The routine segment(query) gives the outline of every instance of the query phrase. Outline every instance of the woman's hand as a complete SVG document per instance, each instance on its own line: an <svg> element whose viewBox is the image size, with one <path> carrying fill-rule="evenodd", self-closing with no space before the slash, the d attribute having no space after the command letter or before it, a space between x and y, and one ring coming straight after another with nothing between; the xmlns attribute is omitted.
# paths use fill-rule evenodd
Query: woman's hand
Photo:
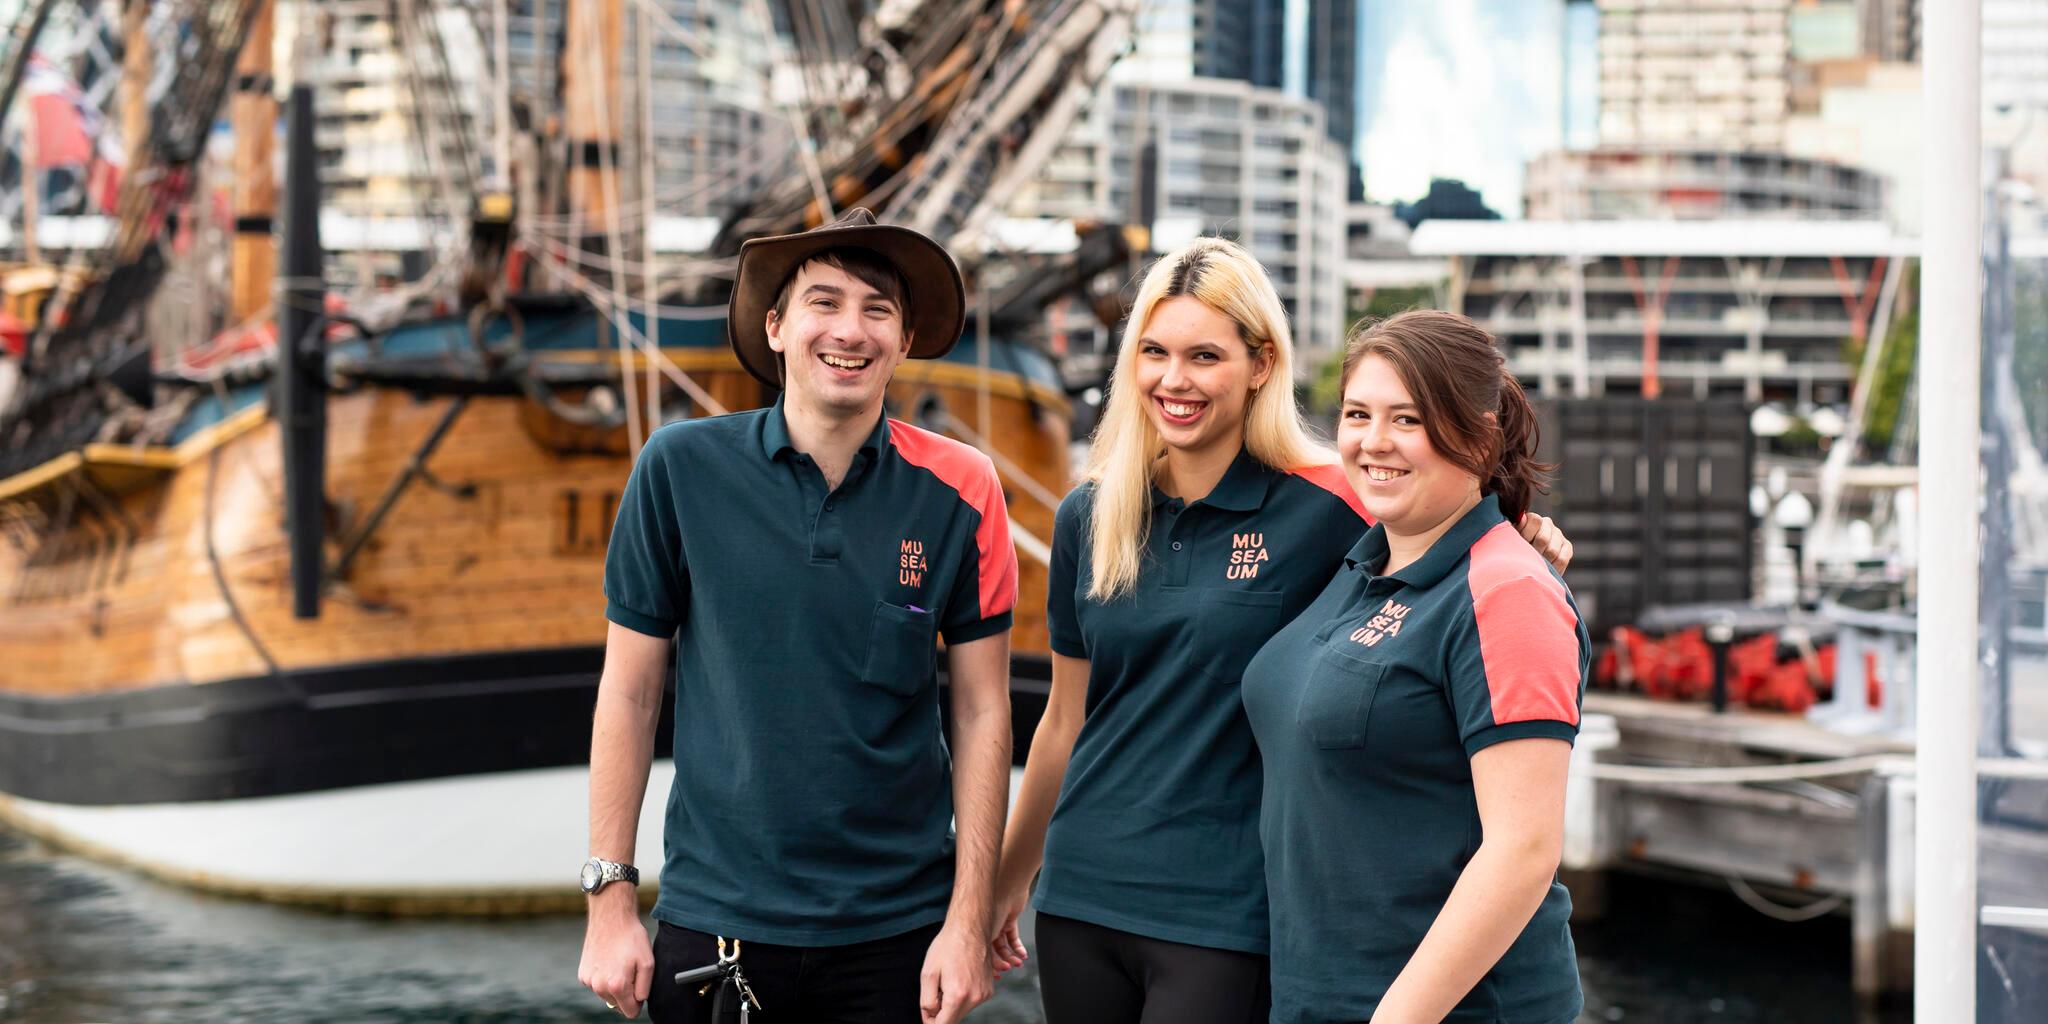
<svg viewBox="0 0 2048 1024"><path fill-rule="evenodd" d="M1029 901L1028 885L1019 891L999 893L995 909L995 932L991 941L994 969L997 977L1022 966L1030 956L1022 943L1018 920Z"/></svg>
<svg viewBox="0 0 2048 1024"><path fill-rule="evenodd" d="M1566 571L1572 558L1573 546L1552 520L1545 516L1531 512L1525 512L1518 525L1521 536L1561 574Z"/></svg>

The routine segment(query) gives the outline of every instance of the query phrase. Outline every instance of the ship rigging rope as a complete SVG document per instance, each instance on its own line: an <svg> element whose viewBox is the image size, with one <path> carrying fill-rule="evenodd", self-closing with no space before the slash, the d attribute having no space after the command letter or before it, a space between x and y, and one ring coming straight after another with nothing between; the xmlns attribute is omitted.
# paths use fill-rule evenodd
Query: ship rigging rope
<svg viewBox="0 0 2048 1024"><path fill-rule="evenodd" d="M814 200L823 199L823 168L817 168L817 152L804 126L794 118L791 126L798 139L786 139L763 133L728 159L716 179L667 187L652 196L619 205L613 213L627 226L657 214L664 203L679 203L701 194L730 190L747 174L758 171L758 158L769 147L797 145ZM871 135L865 150L853 156L859 163L833 167L836 175L860 171L860 164L871 162L874 150L896 144L925 122L917 117L885 117L878 132ZM955 114L968 107L987 84L987 71L1012 33L1012 20L1006 18L967 77L969 85L951 106ZM879 207L910 181L927 176L922 167L915 170L909 161L867 191L860 201L869 207ZM581 220L571 215L537 215L522 217L523 224L554 233L573 233ZM903 112L903 104L914 104L929 97L917 93L891 109L891 116ZM952 138L966 130L952 124ZM825 211L831 211L831 203L820 203ZM794 112L784 104L784 114Z"/></svg>
<svg viewBox="0 0 2048 1024"><path fill-rule="evenodd" d="M728 180L759 169L759 162L748 158L749 151L768 145L802 147L802 143L762 134L724 162L732 168L709 182L674 186L659 193L655 206L663 201L678 200L722 186ZM859 155L864 162L872 162L874 149L895 146L923 123L918 117L885 117L888 133L871 135ZM535 215L522 218L529 224L557 227L572 233L583 218L576 215ZM869 191L862 201L872 207L878 197L893 190L910 171L907 163L883 183ZM633 217L646 215L639 207L648 204L646 200L637 200L620 206L621 221L630 222ZM887 113L900 114L906 105L920 104L930 98L920 93L907 97ZM955 101L953 109L973 99L978 91L970 89ZM850 165L834 167L835 176L859 169ZM808 138L803 126L792 127L800 139ZM804 151L810 161L816 161L815 149ZM1009 31L1009 22L1005 20L1005 32Z"/></svg>
<svg viewBox="0 0 2048 1024"><path fill-rule="evenodd" d="M664 204L678 203L708 192L729 191L747 175L758 172L765 163L773 163L783 155L779 152L769 153L770 149L780 150L792 147L794 142L782 136L762 133L713 166L716 174L703 180L674 185L621 204L616 213L623 223L633 223L649 216L650 210L657 215ZM535 214L523 217L522 222L530 226L557 229L566 234L575 233L584 219L581 214Z"/></svg>
<svg viewBox="0 0 2048 1024"><path fill-rule="evenodd" d="M622 317L617 320L623 337L630 337L645 356L655 361L665 375L699 405L713 415L725 415L730 411L708 393L692 378L649 341L645 334L633 327L630 321ZM537 250L522 240L517 244L535 258L547 264L551 272L565 280L588 300L601 306L607 302L605 290L543 250Z"/></svg>
<svg viewBox="0 0 2048 1024"><path fill-rule="evenodd" d="M278 665L268 648L264 645L243 613L229 586L216 546L215 533L215 490L223 445L211 445L204 491L203 529L206 551L214 581L231 618L265 666L271 677L283 678ZM221 398L225 409L225 395Z"/></svg>
<svg viewBox="0 0 2048 1024"><path fill-rule="evenodd" d="M673 39L691 50L701 59L710 61L718 59L711 47L694 32L680 23L655 0L632 0L642 13L650 16L656 25ZM755 76L765 82L769 78L768 74Z"/></svg>
<svg viewBox="0 0 2048 1024"><path fill-rule="evenodd" d="M656 171L654 157L656 151L654 127L656 106L652 70L653 56L652 19L648 6L639 7L638 46L635 63L638 81L639 143L636 160L640 174L639 188L642 196L652 197L655 193ZM646 330L651 334L650 346L658 352L660 348L661 323L656 309L658 283L651 221L639 237L647 265L641 274ZM652 359L645 361L644 385L647 404L647 419L650 431L663 421L659 372Z"/></svg>
<svg viewBox="0 0 2048 1024"><path fill-rule="evenodd" d="M830 221L835 215L834 205L825 185L815 146L808 128L809 118L806 112L800 112L796 104L784 102L781 106L791 128L814 198L824 219ZM767 44L771 66L783 67L787 59L782 50L774 21L764 0L752 0L747 6L757 19ZM804 99L815 103L817 92L813 82ZM808 81L809 70L807 66L803 70Z"/></svg>
<svg viewBox="0 0 2048 1024"><path fill-rule="evenodd" d="M1002 474L1010 478L1017 487L1047 509L1057 511L1061 499L1000 451L986 438L975 431L965 422L948 410L941 408L935 418L938 425L958 435L989 456L997 465Z"/></svg>
<svg viewBox="0 0 2048 1024"><path fill-rule="evenodd" d="M968 151L960 145L961 140L975 133L981 126L970 123L972 114L991 101L987 88L991 70L1004 55L1003 45L1008 41L1013 23L1012 18L1000 18L999 31L993 32L968 75L963 86L930 150L949 165L954 161L979 159L981 153ZM914 202L925 198L914 190L905 194ZM927 182L936 180L936 173L928 172L923 176ZM1057 16L1067 13L1062 9Z"/></svg>
<svg viewBox="0 0 2048 1024"><path fill-rule="evenodd" d="M555 258L594 270L610 272L613 263L609 258L590 253L562 239L537 232L520 231L522 241L529 241L547 248ZM658 270L665 269L685 276L693 274L702 276L732 278L736 272L737 257L712 257L708 258L683 258L667 261L657 261L652 268ZM620 262L634 274L643 273L650 266L646 261L622 257ZM699 307L672 307L681 311Z"/></svg>

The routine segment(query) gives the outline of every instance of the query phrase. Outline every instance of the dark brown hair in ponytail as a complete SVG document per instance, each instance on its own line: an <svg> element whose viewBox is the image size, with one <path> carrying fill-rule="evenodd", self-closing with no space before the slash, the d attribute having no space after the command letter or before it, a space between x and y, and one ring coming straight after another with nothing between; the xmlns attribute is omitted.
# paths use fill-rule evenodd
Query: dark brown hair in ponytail
<svg viewBox="0 0 2048 1024"><path fill-rule="evenodd" d="M1393 365L1415 402L1431 445L1448 459L1480 479L1483 493L1497 495L1501 513L1510 522L1518 522L1536 493L1547 490L1548 473L1556 467L1536 461L1539 433L1534 411L1516 378L1510 373L1491 335L1465 316L1437 310L1412 310L1375 322L1362 322L1351 331L1342 366L1343 385L1368 356L1380 356Z"/></svg>

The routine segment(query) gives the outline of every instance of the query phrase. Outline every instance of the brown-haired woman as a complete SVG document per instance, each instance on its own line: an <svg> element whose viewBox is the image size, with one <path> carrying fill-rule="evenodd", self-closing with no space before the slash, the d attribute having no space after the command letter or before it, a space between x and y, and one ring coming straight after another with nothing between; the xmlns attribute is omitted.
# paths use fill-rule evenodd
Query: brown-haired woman
<svg viewBox="0 0 2048 1024"><path fill-rule="evenodd" d="M1259 651L1245 671L1241 694L1265 765L1261 831L1270 903L1273 1021L1479 1021L1548 1024L1575 1020L1582 1003L1569 920L1569 895L1555 880L1562 842L1566 769L1577 726L1590 640L1563 580L1516 535L1513 525L1544 481L1531 406L1485 330L1455 314L1416 310L1354 332L1345 357L1338 443L1341 467L1376 522L1319 597Z"/></svg>

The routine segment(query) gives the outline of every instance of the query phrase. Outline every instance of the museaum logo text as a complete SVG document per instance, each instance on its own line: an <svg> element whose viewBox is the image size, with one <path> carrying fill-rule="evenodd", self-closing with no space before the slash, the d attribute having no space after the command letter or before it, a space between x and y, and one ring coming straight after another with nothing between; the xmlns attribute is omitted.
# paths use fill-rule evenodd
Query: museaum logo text
<svg viewBox="0 0 2048 1024"><path fill-rule="evenodd" d="M1231 556L1227 567L1226 578L1232 580L1255 579L1258 575L1260 564L1269 561L1270 557L1265 547L1262 532L1233 533Z"/></svg>
<svg viewBox="0 0 2048 1024"><path fill-rule="evenodd" d="M1405 619L1411 608L1388 599L1379 611L1364 625L1350 634L1350 640L1371 647L1398 635Z"/></svg>
<svg viewBox="0 0 2048 1024"><path fill-rule="evenodd" d="M929 568L929 563L922 540L905 539L900 542L899 557L899 584L912 588L920 587Z"/></svg>

